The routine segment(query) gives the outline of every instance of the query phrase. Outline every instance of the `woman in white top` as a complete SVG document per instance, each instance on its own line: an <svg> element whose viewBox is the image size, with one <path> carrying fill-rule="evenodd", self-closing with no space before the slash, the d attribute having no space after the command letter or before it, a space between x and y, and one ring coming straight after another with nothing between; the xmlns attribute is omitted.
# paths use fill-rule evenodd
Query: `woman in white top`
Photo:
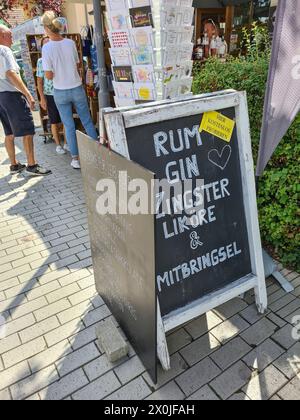
<svg viewBox="0 0 300 420"><path fill-rule="evenodd" d="M88 135L97 141L98 136L90 114L86 95L79 72L79 66L80 64L75 42L69 39L63 38L61 34L63 26L53 12L46 12L42 18L46 33L51 41L44 45L42 53L43 57L43 68L46 78L53 81L54 89L54 99L66 131L66 137L73 159L71 164L73 168L80 169L78 145L77 146L76 130L73 115L73 105Z"/></svg>

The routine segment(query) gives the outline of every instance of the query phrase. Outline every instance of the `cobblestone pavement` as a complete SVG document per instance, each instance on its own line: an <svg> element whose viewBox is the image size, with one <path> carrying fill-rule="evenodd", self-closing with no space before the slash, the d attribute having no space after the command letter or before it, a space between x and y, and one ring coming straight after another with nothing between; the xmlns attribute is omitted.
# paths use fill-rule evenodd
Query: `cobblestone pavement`
<svg viewBox="0 0 300 420"><path fill-rule="evenodd" d="M80 173L70 167L70 157L56 156L53 144L44 145L42 139L36 139L38 162L53 169L53 176L43 179L31 179L22 175L8 176L8 162L3 144L3 133L0 133L0 312L7 322L0 332L0 359L0 399L124 399L180 400L225 399L241 400L276 399L300 399L300 328L293 328L294 317L300 314L300 274L281 269L295 287L295 293L287 294L272 280L268 280L269 311L263 318L257 315L252 294L246 294L245 300L237 299L198 319L169 335L168 340L172 357L172 371L160 372L158 385L154 386L131 348L129 357L116 364L110 364L97 345L94 325L112 315L95 291L85 206Z"/></svg>

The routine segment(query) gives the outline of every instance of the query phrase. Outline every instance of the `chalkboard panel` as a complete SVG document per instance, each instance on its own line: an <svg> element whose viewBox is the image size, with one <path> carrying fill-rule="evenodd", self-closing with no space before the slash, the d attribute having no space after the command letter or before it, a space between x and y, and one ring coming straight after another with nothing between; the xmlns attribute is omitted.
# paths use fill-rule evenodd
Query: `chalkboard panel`
<svg viewBox="0 0 300 420"><path fill-rule="evenodd" d="M107 179L113 182L116 187L117 198L119 194L119 171L127 171L128 179L140 179L145 181L149 187L149 201L151 190L150 186L154 176L151 172L107 149L83 134L78 132L78 139L84 187L88 212L89 228L96 286L97 290L115 317L147 369L155 384L157 380L157 294L155 280L155 262L154 217L151 213L144 215L137 215L119 214L115 214L99 215L96 208L100 194L98 181ZM113 194L115 188L109 187L109 194Z"/></svg>
<svg viewBox="0 0 300 420"><path fill-rule="evenodd" d="M125 129L130 159L155 173L158 179L168 179L175 186L186 178L194 180L190 191L195 193L186 195L185 210L189 200L200 203L202 197L204 201L203 207L193 218L194 226L185 224L191 215L185 211L181 215L175 214L173 205L171 205L171 214L164 215L158 214L156 220L156 278L162 315L166 315L210 293L228 285L252 272L248 235L243 196L242 181L237 132L235 126L230 142L203 131L199 134L199 127L203 118L201 114L144 125ZM235 108L229 108L220 112L231 120L235 119ZM196 181L203 180L203 188L197 189ZM174 202L173 198L177 198L177 204L179 196L173 191L170 202Z"/></svg>

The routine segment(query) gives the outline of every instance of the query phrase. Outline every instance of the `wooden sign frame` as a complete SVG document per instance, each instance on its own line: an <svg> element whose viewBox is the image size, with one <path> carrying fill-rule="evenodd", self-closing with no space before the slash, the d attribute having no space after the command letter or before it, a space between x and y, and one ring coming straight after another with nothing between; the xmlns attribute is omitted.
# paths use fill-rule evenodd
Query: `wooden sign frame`
<svg viewBox="0 0 300 420"><path fill-rule="evenodd" d="M257 307L260 314L267 310L267 297L264 268L260 233L258 219L255 181L246 93L229 90L211 94L190 97L184 100L163 101L142 106L127 108L121 108L116 110L108 109L103 111L103 115L106 133L111 149L130 160L126 136L126 129L149 124L182 118L186 116L196 115L211 111L219 111L231 108L235 109L236 117L237 137L238 139L244 203L251 259L252 273L234 282L228 286L207 295L182 308L174 311L166 316L161 316L160 307L158 301L158 336L157 353L164 370L170 369L170 359L166 337L166 333L200 316L226 302L254 288Z"/></svg>

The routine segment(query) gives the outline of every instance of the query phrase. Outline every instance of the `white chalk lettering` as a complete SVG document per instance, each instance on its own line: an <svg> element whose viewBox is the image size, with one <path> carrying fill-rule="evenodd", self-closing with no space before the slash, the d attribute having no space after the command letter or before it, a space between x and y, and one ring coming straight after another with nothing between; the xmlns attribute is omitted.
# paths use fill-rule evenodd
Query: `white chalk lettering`
<svg viewBox="0 0 300 420"><path fill-rule="evenodd" d="M193 259L188 262L185 262L173 269L166 272L162 275L158 275L157 278L158 289L161 294L163 289L170 287L175 284L174 279L174 275L176 278L176 283L180 282L185 281L191 277L207 269L214 267L242 254L242 250L238 246L236 242L233 242L217 249L213 249L213 250L205 254L200 256L196 259Z"/></svg>

